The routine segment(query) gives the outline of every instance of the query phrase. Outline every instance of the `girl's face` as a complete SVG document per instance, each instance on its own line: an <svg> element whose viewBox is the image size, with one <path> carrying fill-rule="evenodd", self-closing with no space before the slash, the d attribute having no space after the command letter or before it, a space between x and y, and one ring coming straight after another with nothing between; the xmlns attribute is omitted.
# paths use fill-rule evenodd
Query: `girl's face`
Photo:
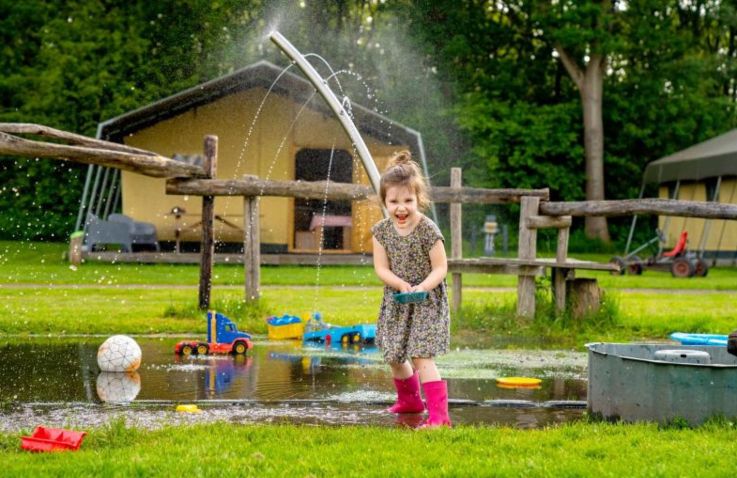
<svg viewBox="0 0 737 478"><path fill-rule="evenodd" d="M417 194L410 188L403 185L389 186L386 191L385 205L390 216L394 224L399 231L409 231L415 226L420 217L417 205Z"/></svg>

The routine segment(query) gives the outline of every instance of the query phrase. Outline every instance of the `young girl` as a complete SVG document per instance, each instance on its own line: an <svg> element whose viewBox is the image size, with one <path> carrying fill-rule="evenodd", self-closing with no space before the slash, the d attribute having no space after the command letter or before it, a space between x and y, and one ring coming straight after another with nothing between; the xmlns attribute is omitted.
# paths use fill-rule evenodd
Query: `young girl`
<svg viewBox="0 0 737 478"><path fill-rule="evenodd" d="M383 299L378 320L376 341L391 368L398 397L397 402L387 410L393 413L420 413L426 409L420 395L420 381L427 401L428 418L424 427L449 426L447 384L442 380L434 361L436 355L446 353L449 346L449 311L445 280L447 265L443 236L436 224L420 212L429 206L427 186L417 163L412 160L409 151L402 151L392 157L380 180L380 198L390 216L372 227L374 268L378 276L385 284ZM393 293L425 291L430 294L423 302L400 304L393 299Z"/></svg>

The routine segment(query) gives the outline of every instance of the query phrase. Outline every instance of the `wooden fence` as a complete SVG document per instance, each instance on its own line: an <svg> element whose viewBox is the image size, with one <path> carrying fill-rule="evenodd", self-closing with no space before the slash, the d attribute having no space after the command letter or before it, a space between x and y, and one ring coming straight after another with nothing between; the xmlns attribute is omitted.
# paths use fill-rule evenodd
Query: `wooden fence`
<svg viewBox="0 0 737 478"><path fill-rule="evenodd" d="M550 202L548 189L486 189L461 187L461 168L451 168L451 187L432 187L430 191L433 202L451 204L451 236L449 269L453 277L453 308L459 310L462 296L462 276L463 272L510 273L518 275L518 316L533 317L535 309L535 277L550 267L556 308L561 311L566 305L566 291L577 269L612 270L618 266L575 260L568 257L568 241L572 216L617 216L635 214L657 214L715 219L737 219L737 205L661 199L639 199L616 201ZM352 200L367 198L375 193L367 186L337 183L290 181L272 181L251 177L228 180L215 179L217 167L217 136L207 136L204 141L205 165L201 167L187 164L146 151L33 124L0 123L0 155L25 156L64 160L122 169L149 176L168 178L165 191L169 194L199 195L203 197L199 303L201 308L209 307L214 250L213 226L214 220L214 197L219 196L242 196L244 200L244 244L245 298L250 301L259 297L260 270L258 196L278 196L315 199ZM462 255L462 204L505 204L520 202L518 259L464 259ZM537 257L537 231L542 228L558 229L556 259L541 259ZM72 144L49 143L21 138L18 134L41 136Z"/></svg>

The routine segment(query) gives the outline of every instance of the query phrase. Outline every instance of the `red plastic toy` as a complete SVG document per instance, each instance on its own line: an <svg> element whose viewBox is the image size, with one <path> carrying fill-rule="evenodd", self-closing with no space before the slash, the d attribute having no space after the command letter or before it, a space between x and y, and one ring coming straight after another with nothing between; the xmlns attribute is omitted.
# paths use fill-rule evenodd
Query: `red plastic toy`
<svg viewBox="0 0 737 478"><path fill-rule="evenodd" d="M688 234L686 230L685 230L680 233L679 239L675 247L671 251L665 252L661 255L664 257L677 257L683 254L684 250L686 249Z"/></svg>
<svg viewBox="0 0 737 478"><path fill-rule="evenodd" d="M69 450L78 450L86 433L62 429L47 428L42 426L38 426L30 437L25 436L20 438L22 439L21 448L25 450L43 452Z"/></svg>

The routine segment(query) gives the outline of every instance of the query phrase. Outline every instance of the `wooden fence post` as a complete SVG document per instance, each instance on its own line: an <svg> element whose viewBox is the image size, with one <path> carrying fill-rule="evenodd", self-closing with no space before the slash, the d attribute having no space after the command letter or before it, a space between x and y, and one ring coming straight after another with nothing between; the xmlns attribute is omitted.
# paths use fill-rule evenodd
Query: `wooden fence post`
<svg viewBox="0 0 737 478"><path fill-rule="evenodd" d="M451 244L451 256L454 260L462 258L462 203L453 202L450 206ZM462 299L462 274L458 272L452 274L452 311L457 314L460 310ZM462 178L462 169L455 167L451 169L451 188L461 188Z"/></svg>
<svg viewBox="0 0 737 478"><path fill-rule="evenodd" d="M536 260L536 250L537 228L529 228L528 218L534 215L537 215L540 201L540 197L522 197L520 201L521 205L519 226L518 257L521 260ZM520 272L518 278L518 294L517 315L526 318L533 318L535 313L535 276L524 268L520 268Z"/></svg>
<svg viewBox="0 0 737 478"><path fill-rule="evenodd" d="M210 195L202 196L202 222L201 257L200 272L199 295L199 309L204 310L209 309L210 303L214 254L214 196ZM205 155L204 168L206 174L208 178L215 178L217 169L218 137L213 135L206 135L204 142L204 151Z"/></svg>
<svg viewBox="0 0 737 478"><path fill-rule="evenodd" d="M244 197L244 252L245 286L245 299L248 301L259 299L260 295L260 236L259 213L259 197Z"/></svg>
<svg viewBox="0 0 737 478"><path fill-rule="evenodd" d="M558 313L564 312L566 307L566 281L573 273L573 269L569 269L557 267L553 267L552 270L553 292L554 292L555 308ZM570 227L562 227L558 229L558 234L556 256L556 263L563 264L567 262L567 256L569 236Z"/></svg>

